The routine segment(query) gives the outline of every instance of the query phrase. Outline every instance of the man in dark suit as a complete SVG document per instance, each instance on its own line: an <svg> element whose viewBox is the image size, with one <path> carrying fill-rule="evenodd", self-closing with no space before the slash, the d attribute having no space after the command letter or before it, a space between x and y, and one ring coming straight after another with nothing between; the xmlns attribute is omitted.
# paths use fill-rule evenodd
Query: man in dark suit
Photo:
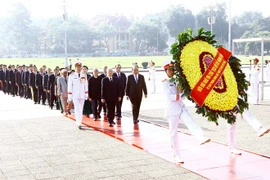
<svg viewBox="0 0 270 180"><path fill-rule="evenodd" d="M0 66L0 90L4 92L3 78L4 74L3 67L2 63Z"/></svg>
<svg viewBox="0 0 270 180"><path fill-rule="evenodd" d="M23 97L23 93L22 78L22 68L23 67L19 66L15 76L15 83L17 87L19 96L22 98Z"/></svg>
<svg viewBox="0 0 270 180"><path fill-rule="evenodd" d="M124 95L125 95L126 83L126 75L122 72L121 71L121 65L119 64L118 63L115 67L115 71L113 75L115 77L119 79L120 83L120 87L121 101L117 101L116 106L116 112L115 116L116 115L118 120L120 120L122 118L121 111L122 104Z"/></svg>
<svg viewBox="0 0 270 180"><path fill-rule="evenodd" d="M48 68L47 73L46 72L43 76L43 83L42 81L43 90L45 93L46 94L45 97L47 99L49 106L50 104L50 96L48 90L48 83L49 77L51 74L51 68Z"/></svg>
<svg viewBox="0 0 270 180"><path fill-rule="evenodd" d="M24 65L22 65L21 76L22 92L22 97L25 97L25 92L24 79L26 68L26 66Z"/></svg>
<svg viewBox="0 0 270 180"><path fill-rule="evenodd" d="M9 65L6 71L6 75L5 80L6 84L6 88L5 88L8 95L11 93L10 90L11 85L10 84L10 76L11 66Z"/></svg>
<svg viewBox="0 0 270 180"><path fill-rule="evenodd" d="M105 103L100 102L102 103L101 104L98 109L99 113L100 113L103 108L104 120L108 119L107 118L107 111ZM106 66L104 66L103 71L103 72L99 77L101 80L101 82L103 78L107 77L107 71L108 67Z"/></svg>
<svg viewBox="0 0 270 180"><path fill-rule="evenodd" d="M57 110L59 110L60 109L59 104L57 101L57 99L55 93L56 78L59 72L59 69L57 68L54 69L54 74L51 74L48 79L48 93L50 93L50 105L49 105L52 110L55 102L56 105Z"/></svg>
<svg viewBox="0 0 270 180"><path fill-rule="evenodd" d="M29 85L31 91L32 99L34 102L34 104L37 104L38 100L38 97L36 85L36 79L37 69L34 65L33 70L34 71L30 72Z"/></svg>
<svg viewBox="0 0 270 180"><path fill-rule="evenodd" d="M37 91L38 96L37 99L38 104L40 104L41 100L42 102L42 104L45 105L45 100L46 100L45 96L46 96L45 92L43 90L43 68L40 68L38 73L36 75L36 81L35 83Z"/></svg>
<svg viewBox="0 0 270 180"><path fill-rule="evenodd" d="M136 124L140 121L138 119L140 108L142 97L143 91L146 99L147 97L147 90L145 80L143 75L139 74L138 67L139 66L135 65L132 68L132 74L128 76L126 92L127 100L131 99L130 100L132 105L132 111L134 124Z"/></svg>
<svg viewBox="0 0 270 180"><path fill-rule="evenodd" d="M101 84L101 99L102 103L106 103L108 114L107 116L109 121L109 126L112 127L114 123L115 111L116 102L119 101L121 101L120 86L119 80L117 78L113 77L113 71L110 67L108 70L107 68L107 77L103 78Z"/></svg>
<svg viewBox="0 0 270 180"><path fill-rule="evenodd" d="M9 73L9 80L10 92L13 97L15 97L15 90L16 92L15 83L15 67L16 66L12 65L10 70Z"/></svg>
<svg viewBox="0 0 270 180"><path fill-rule="evenodd" d="M91 102L92 108L92 112L94 117L94 121L95 121L99 118L101 118L100 113L98 110L98 107L101 106L102 106L101 99L101 79L99 75L98 77L98 73L99 73L97 68L96 67L93 71L93 75L88 81L88 91L89 99Z"/></svg>
<svg viewBox="0 0 270 180"><path fill-rule="evenodd" d="M29 87L30 72L30 70L32 67L30 64L29 68L27 65L25 70L24 73L24 78L23 82L24 88L25 98L27 99L31 98L31 94L30 96L31 93Z"/></svg>

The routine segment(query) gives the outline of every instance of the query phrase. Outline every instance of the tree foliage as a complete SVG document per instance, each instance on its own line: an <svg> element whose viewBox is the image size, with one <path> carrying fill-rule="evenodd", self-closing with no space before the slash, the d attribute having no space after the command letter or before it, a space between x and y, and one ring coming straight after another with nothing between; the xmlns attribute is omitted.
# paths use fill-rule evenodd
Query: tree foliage
<svg viewBox="0 0 270 180"><path fill-rule="evenodd" d="M187 9L181 5L174 5L176 6L171 6L170 8L166 10L165 19L165 23L167 26L170 36L176 39L179 33L180 32L184 31L184 30L189 28L194 29L195 27L195 17L192 13L191 10Z"/></svg>
<svg viewBox="0 0 270 180"><path fill-rule="evenodd" d="M159 52L163 50L169 46L166 44L168 40L168 35L166 27L162 21L161 17L157 14L156 15L148 16L142 19L143 20L136 21L133 23L129 29L129 31L132 35L134 38L134 42L136 45L136 50L138 51L142 51L153 52L153 51L157 52L157 46Z"/></svg>

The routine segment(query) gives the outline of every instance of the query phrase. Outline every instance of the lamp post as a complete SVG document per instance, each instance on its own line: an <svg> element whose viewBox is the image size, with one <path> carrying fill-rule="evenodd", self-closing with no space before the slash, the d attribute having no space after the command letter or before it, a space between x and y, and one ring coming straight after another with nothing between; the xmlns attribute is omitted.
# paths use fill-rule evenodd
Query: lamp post
<svg viewBox="0 0 270 180"><path fill-rule="evenodd" d="M63 16L64 24L65 36L64 40L65 48L65 67L68 67L68 63L67 50L67 12L66 10L67 0L63 0L63 8L64 12Z"/></svg>
<svg viewBox="0 0 270 180"><path fill-rule="evenodd" d="M228 50L231 51L231 0L227 0L229 1L228 6L229 14L228 18L229 16L229 22L228 37Z"/></svg>
<svg viewBox="0 0 270 180"><path fill-rule="evenodd" d="M214 5L210 5L209 7L210 17L208 17L208 24L210 25L211 29L211 35L213 32L213 24L215 24L215 19L214 15L216 11L216 6Z"/></svg>
<svg viewBox="0 0 270 180"><path fill-rule="evenodd" d="M158 57L158 50L159 42L158 44L159 39L158 38L159 38L158 34L160 33L157 31L157 55Z"/></svg>

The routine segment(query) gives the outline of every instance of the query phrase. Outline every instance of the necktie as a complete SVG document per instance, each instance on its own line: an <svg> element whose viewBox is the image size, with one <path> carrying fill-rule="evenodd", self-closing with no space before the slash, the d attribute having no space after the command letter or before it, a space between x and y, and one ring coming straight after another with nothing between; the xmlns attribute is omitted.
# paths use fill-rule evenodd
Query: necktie
<svg viewBox="0 0 270 180"><path fill-rule="evenodd" d="M67 79L65 77L65 81L67 84Z"/></svg>
<svg viewBox="0 0 270 180"><path fill-rule="evenodd" d="M138 83L138 79L136 74L135 77L136 83Z"/></svg>
<svg viewBox="0 0 270 180"><path fill-rule="evenodd" d="M112 81L112 78L110 78L110 81Z"/></svg>
<svg viewBox="0 0 270 180"><path fill-rule="evenodd" d="M78 74L79 79L80 78L80 74Z"/></svg>
<svg viewBox="0 0 270 180"><path fill-rule="evenodd" d="M118 78L120 78L120 73L118 73Z"/></svg>

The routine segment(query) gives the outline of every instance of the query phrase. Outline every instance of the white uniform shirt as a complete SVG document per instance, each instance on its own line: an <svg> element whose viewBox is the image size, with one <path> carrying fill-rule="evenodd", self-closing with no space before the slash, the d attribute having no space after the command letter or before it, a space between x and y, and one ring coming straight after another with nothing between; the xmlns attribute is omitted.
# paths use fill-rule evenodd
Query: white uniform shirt
<svg viewBox="0 0 270 180"><path fill-rule="evenodd" d="M266 67L267 81L269 81L270 83L270 63L269 61Z"/></svg>
<svg viewBox="0 0 270 180"><path fill-rule="evenodd" d="M155 79L156 75L156 73L155 66L151 66L153 67L150 67L149 71L149 75L150 79Z"/></svg>
<svg viewBox="0 0 270 180"><path fill-rule="evenodd" d="M88 82L86 74L80 73L80 78L78 74L79 73L74 73L69 76L68 83L68 100L71 101L76 98L77 99L85 99L85 101L88 97Z"/></svg>
<svg viewBox="0 0 270 180"><path fill-rule="evenodd" d="M180 97L182 95L177 92L177 88L178 84L175 82L170 82L170 80L168 79L164 81L163 80L162 85L164 94L167 102L165 108L165 116L167 117L171 116L175 116L180 115L182 111L186 111L187 110L182 100L184 99ZM181 99L177 100L177 94L179 94L180 98Z"/></svg>
<svg viewBox="0 0 270 180"><path fill-rule="evenodd" d="M259 83L259 79L260 67L257 65L253 66L253 68L251 70L251 77L250 82L253 83Z"/></svg>

